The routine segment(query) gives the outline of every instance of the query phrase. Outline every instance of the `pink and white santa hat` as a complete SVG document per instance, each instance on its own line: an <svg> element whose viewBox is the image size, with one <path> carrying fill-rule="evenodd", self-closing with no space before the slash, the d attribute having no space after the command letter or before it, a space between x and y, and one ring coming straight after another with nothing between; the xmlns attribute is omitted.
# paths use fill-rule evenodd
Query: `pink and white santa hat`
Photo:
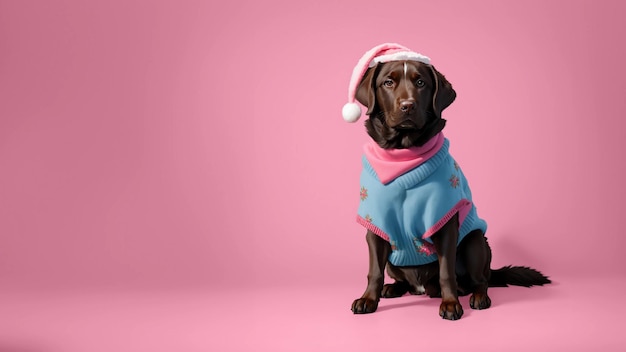
<svg viewBox="0 0 626 352"><path fill-rule="evenodd" d="M342 115L344 120L351 123L356 122L362 115L361 107L356 101L355 95L360 83L368 68L374 67L376 64L393 61L418 61L426 64L430 64L430 59L424 55L414 52L407 48L401 45L393 43L384 43L373 48L366 52L359 60L353 71L349 85L348 92L348 103L343 106Z"/></svg>

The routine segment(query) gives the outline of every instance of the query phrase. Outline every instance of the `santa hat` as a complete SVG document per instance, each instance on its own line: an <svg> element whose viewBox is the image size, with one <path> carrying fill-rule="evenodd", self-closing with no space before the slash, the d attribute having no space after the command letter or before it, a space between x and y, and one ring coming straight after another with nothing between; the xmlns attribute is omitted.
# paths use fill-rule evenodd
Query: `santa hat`
<svg viewBox="0 0 626 352"><path fill-rule="evenodd" d="M355 95L360 83L368 68L374 67L376 64L393 61L418 61L426 64L430 64L430 58L415 52L401 45L393 43L384 43L373 48L366 52L359 60L353 71L349 85L348 92L348 103L343 106L342 113L343 119L347 122L356 122L360 117L362 113L361 108L356 102Z"/></svg>

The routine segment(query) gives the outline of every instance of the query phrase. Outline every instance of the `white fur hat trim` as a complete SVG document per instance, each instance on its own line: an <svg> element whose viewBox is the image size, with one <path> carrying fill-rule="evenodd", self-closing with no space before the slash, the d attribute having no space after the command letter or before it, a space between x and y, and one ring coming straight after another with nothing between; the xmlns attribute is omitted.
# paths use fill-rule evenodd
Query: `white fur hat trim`
<svg viewBox="0 0 626 352"><path fill-rule="evenodd" d="M369 67L374 67L377 63L381 63L395 61L416 61L421 62L425 64L430 64L430 58L421 54L408 51L410 52L398 52L390 54L380 56L376 57L370 62Z"/></svg>

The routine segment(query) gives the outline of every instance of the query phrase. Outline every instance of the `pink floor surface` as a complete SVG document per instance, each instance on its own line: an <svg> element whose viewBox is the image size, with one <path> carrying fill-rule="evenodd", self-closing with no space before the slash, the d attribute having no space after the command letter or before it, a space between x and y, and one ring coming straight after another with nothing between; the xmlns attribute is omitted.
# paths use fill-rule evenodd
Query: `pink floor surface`
<svg viewBox="0 0 626 352"><path fill-rule="evenodd" d="M461 351L626 351L626 333L621 319L626 315L626 307L623 302L626 280L617 278L595 279L566 278L548 286L530 289L515 287L490 289L493 307L484 311L469 310L468 297L460 299L466 311L462 319L454 322L441 320L437 315L438 300L413 296L381 301L378 311L374 314L355 316L349 310L350 302L361 293L363 287L291 287L174 291L58 291L50 292L16 291L0 293L0 352L113 351L364 351L409 349L414 350Z"/></svg>

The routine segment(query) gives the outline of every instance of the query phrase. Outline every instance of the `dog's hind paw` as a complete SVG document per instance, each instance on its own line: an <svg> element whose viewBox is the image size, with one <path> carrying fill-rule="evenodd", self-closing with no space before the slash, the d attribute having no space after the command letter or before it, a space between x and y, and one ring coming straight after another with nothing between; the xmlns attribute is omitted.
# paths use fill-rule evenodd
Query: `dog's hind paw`
<svg viewBox="0 0 626 352"><path fill-rule="evenodd" d="M354 314L361 314L372 313L376 311L378 306L378 302L379 301L366 298L359 298L354 301L352 305L351 309Z"/></svg>
<svg viewBox="0 0 626 352"><path fill-rule="evenodd" d="M407 284L405 283L400 282L396 282L392 284L385 284L383 287L381 297L386 298L394 298L403 296L404 294L408 292L409 288Z"/></svg>

